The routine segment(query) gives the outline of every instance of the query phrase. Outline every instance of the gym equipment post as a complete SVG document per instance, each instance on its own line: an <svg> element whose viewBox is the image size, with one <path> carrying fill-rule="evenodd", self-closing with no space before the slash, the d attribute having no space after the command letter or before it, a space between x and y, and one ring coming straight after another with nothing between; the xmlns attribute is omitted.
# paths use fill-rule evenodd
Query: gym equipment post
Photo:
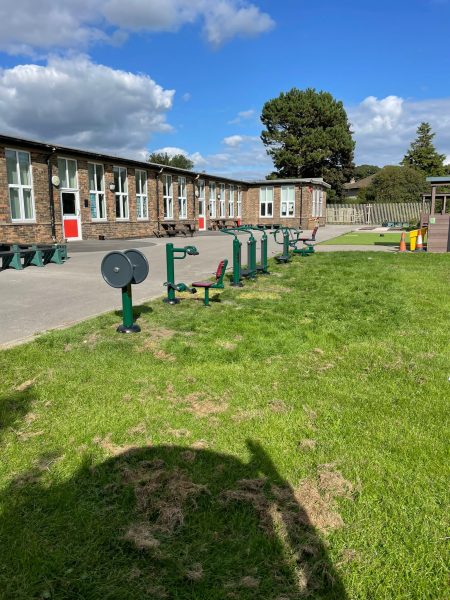
<svg viewBox="0 0 450 600"><path fill-rule="evenodd" d="M190 288L184 283L175 283L175 275L174 260L182 260L188 255L198 255L199 253L195 246L187 246L179 248L175 248L171 242L166 245L166 256L167 276L167 280L164 284L167 288L167 297L163 301L171 305L177 304L181 301L176 296L175 291L182 292L186 291L193 294L197 291L195 287Z"/></svg>
<svg viewBox="0 0 450 600"><path fill-rule="evenodd" d="M243 285L241 279L242 279L241 270L241 250L242 244L238 238L235 228L222 228L219 232L234 236L233 243L233 262L232 279L231 286L236 287L242 287Z"/></svg>
<svg viewBox="0 0 450 600"><path fill-rule="evenodd" d="M251 226L251 225L246 228L256 231L262 232L262 235L260 239L260 264L256 263L256 268L257 274L268 275L271 273L268 270L268 237L266 232L266 228L262 226Z"/></svg>
<svg viewBox="0 0 450 600"><path fill-rule="evenodd" d="M246 278L251 279L255 279L257 274L256 263L256 239L253 235L252 231L246 226L242 226L237 228L236 229L245 233L249 234L249 238L247 242L247 264L245 269L241 269L241 275Z"/></svg>
<svg viewBox="0 0 450 600"><path fill-rule="evenodd" d="M148 275L149 271L148 261L143 253L135 249L130 249L123 252L117 251L113 251L105 255L101 264L101 273L106 283L112 287L122 289L122 316L123 320L122 324L117 327L117 332L124 333L136 333L141 331L140 327L134 323L133 318L132 291L131 285L142 283Z"/></svg>

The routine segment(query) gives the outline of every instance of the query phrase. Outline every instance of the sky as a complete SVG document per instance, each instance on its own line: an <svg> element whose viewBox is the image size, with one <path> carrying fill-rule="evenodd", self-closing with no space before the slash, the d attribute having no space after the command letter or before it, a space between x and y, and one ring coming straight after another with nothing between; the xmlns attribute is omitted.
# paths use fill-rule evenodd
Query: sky
<svg viewBox="0 0 450 600"><path fill-rule="evenodd" d="M248 179L262 178L274 168L260 140L262 126L259 118L265 102L294 87L328 91L345 105L354 134L356 164L396 164L402 159L421 121L429 121L436 133L435 146L450 159L450 0L58 0L0 0L0 132L133 158L145 158L149 151L183 152L194 161L196 170Z"/></svg>

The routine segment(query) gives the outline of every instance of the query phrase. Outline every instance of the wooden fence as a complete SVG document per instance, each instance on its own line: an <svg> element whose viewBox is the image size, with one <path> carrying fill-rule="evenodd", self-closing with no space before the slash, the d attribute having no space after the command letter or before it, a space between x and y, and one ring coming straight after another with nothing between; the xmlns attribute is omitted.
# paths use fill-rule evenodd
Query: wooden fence
<svg viewBox="0 0 450 600"><path fill-rule="evenodd" d="M327 204L326 216L327 218L327 223L342 224L379 225L385 222L402 222L419 221L422 212L429 212L430 208L430 202L413 202L409 203L383 203L361 204Z"/></svg>

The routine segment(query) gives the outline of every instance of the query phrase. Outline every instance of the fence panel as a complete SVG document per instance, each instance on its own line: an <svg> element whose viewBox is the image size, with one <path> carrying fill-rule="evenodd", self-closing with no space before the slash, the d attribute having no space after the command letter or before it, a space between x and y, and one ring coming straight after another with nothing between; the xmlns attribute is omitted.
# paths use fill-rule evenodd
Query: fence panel
<svg viewBox="0 0 450 600"><path fill-rule="evenodd" d="M380 225L384 222L407 222L415 220L419 222L421 212L430 212L430 202L413 202L409 203L384 203L362 204L343 204L339 203L327 205L327 223L334 224Z"/></svg>

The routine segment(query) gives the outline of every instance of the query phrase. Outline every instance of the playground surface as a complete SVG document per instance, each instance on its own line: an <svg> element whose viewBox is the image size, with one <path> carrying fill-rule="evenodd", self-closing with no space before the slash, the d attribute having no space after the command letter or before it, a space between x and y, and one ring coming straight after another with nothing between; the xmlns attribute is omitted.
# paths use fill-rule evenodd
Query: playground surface
<svg viewBox="0 0 450 600"><path fill-rule="evenodd" d="M142 334L126 336L114 332L121 316L112 312L42 336L33 342L0 352L0 596L17 600L87 598L210 600L275 600L308 597L335 600L378 598L418 600L447 597L448 409L450 351L446 323L450 322L449 254L319 253L284 265L270 264L272 274L238 289L227 287L209 310L191 296L174 308L155 300L137 309Z"/></svg>
<svg viewBox="0 0 450 600"><path fill-rule="evenodd" d="M401 235L401 232L371 232L351 231L330 240L321 241L321 245L339 245L376 246L399 247ZM406 231L406 243L409 243L409 235Z"/></svg>
<svg viewBox="0 0 450 600"><path fill-rule="evenodd" d="M150 275L144 283L133 288L134 300L138 302L165 295L163 284L166 280L166 266L165 249L166 243L171 242L178 246L196 244L200 254L183 261L177 261L177 276L188 283L211 276L221 259L228 258L231 265L232 251L232 238L227 235L217 233L210 235L156 239L88 241L69 244L69 260L63 265L49 264L44 268L28 267L22 271L8 270L0 271L0 296L2 300L0 311L0 345L15 343L56 327L63 327L106 311L121 308L120 292L112 289L104 282L100 274L100 264L105 253L115 249L138 248L146 255L150 266ZM351 226L331 226L319 229L318 240L325 240L350 230ZM281 247L274 243L273 236L269 236L269 257L281 252ZM245 235L243 241L245 258Z"/></svg>

